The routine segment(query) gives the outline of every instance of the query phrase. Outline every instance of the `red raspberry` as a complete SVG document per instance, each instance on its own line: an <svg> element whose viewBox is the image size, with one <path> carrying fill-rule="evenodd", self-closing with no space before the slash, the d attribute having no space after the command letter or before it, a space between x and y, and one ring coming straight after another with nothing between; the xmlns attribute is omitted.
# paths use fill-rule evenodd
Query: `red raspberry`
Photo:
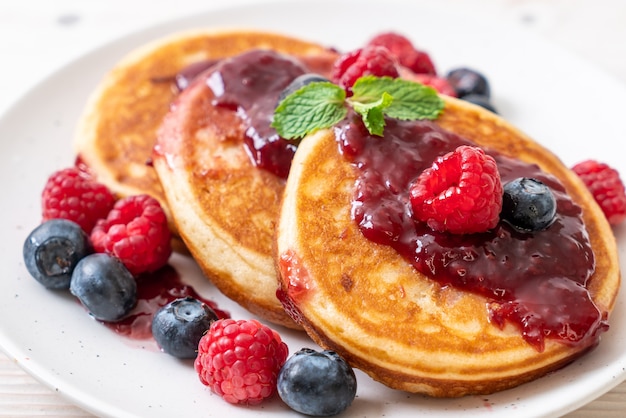
<svg viewBox="0 0 626 418"><path fill-rule="evenodd" d="M137 195L119 199L109 213L106 219L101 219L93 229L90 237L95 251L108 253L120 259L133 275L155 271L166 264L172 251L170 242L171 236L166 216L158 201L149 195Z"/></svg>
<svg viewBox="0 0 626 418"><path fill-rule="evenodd" d="M115 197L106 186L96 182L89 174L74 167L58 170L48 178L42 193L42 219L45 221L56 218L64 218L75 222L80 225L86 233L90 233L97 221L107 215L115 203Z"/></svg>
<svg viewBox="0 0 626 418"><path fill-rule="evenodd" d="M414 74L407 77L408 78L430 87L434 88L438 93L452 97L457 97L457 94L455 90L448 81L444 78L439 77L431 75L423 74Z"/></svg>
<svg viewBox="0 0 626 418"><path fill-rule="evenodd" d="M372 45L381 46L387 48L391 53L399 62L403 66L408 68L415 73L422 74L436 75L436 69L430 57L426 52L416 49L409 39L402 35L391 32L377 35L369 41L368 45Z"/></svg>
<svg viewBox="0 0 626 418"><path fill-rule="evenodd" d="M598 162L594 160L586 160L575 165L572 169L583 181L604 213L608 221L612 225L616 225L626 219L626 196L624 184L621 180L618 172L607 164Z"/></svg>
<svg viewBox="0 0 626 418"><path fill-rule="evenodd" d="M398 77L399 75L396 61L387 48L376 46L366 46L366 47L344 54L338 58L334 65L331 79L337 84L349 91L358 78L366 75Z"/></svg>
<svg viewBox="0 0 626 418"><path fill-rule="evenodd" d="M455 234L462 234L484 232L497 226L502 206L503 188L495 160L478 147L460 146L456 150L436 159L432 166L424 171L410 189L410 200L415 218L426 223L435 231L448 231Z"/></svg>
<svg viewBox="0 0 626 418"><path fill-rule="evenodd" d="M222 319L213 323L208 331L200 340L194 366L199 376L201 382L230 403L257 404L272 395L276 389L277 376L288 355L288 348L277 332L255 320L244 320Z"/></svg>

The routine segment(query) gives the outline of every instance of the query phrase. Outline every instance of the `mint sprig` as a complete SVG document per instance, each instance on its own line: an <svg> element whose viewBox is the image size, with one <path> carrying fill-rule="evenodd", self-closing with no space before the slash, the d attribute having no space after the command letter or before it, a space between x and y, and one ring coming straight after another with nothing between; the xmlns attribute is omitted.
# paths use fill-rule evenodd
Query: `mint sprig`
<svg viewBox="0 0 626 418"><path fill-rule="evenodd" d="M281 101L275 110L272 125L282 138L289 139L300 138L317 130L332 126L346 117L347 109L344 104L346 97L346 92L338 86L330 82L312 82L294 92Z"/></svg>
<svg viewBox="0 0 626 418"><path fill-rule="evenodd" d="M353 95L347 99L344 89L330 82L313 82L304 86L281 101L275 110L272 125L281 137L288 139L296 139L301 138L320 129L329 128L346 117L349 106L362 117L365 126L372 135L383 136L386 116L402 120L437 119L444 107L444 102L433 88L414 82L399 78L366 76L358 79L352 88Z"/></svg>

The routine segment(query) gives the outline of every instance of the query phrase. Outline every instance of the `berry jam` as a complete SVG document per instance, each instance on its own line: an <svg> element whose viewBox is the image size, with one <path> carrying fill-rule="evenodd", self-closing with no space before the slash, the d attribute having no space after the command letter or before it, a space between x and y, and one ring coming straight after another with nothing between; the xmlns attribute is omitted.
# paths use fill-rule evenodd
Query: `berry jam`
<svg viewBox="0 0 626 418"><path fill-rule="evenodd" d="M275 174L282 179L287 177L297 144L280 137L270 125L280 92L290 84L292 80L308 71L306 66L293 58L271 51L255 50L220 62L208 78L207 83L215 95L214 105L228 108L237 112L246 128L244 142L248 152L256 165Z"/></svg>
<svg viewBox="0 0 626 418"><path fill-rule="evenodd" d="M209 60L192 63L173 76L153 81L158 82L166 81L174 83L174 88L179 92L185 89L198 77L207 73L206 83L215 96L213 105L230 109L236 112L243 122L245 129L244 145L254 164L258 167L268 171L283 179L287 178L297 144L280 137L275 130L270 126L280 93L297 77L306 73L329 73L335 58L334 54L296 58L269 50L253 50L239 55L221 60Z"/></svg>
<svg viewBox="0 0 626 418"><path fill-rule="evenodd" d="M181 91L187 88L196 77L213 66L219 61L216 60L206 60L193 63L184 68L175 75L175 85L178 91Z"/></svg>
<svg viewBox="0 0 626 418"><path fill-rule="evenodd" d="M231 317L228 313L219 309L214 302L203 298L190 286L183 283L177 271L171 265L167 265L153 273L146 273L137 277L137 304L128 316L120 321L103 323L117 333L133 339L147 339L152 337L151 327L154 314L162 307L176 299L188 296L195 298L207 304L216 313L219 318L226 318Z"/></svg>
<svg viewBox="0 0 626 418"><path fill-rule="evenodd" d="M416 221L411 217L408 191L413 180L439 156L469 142L429 121L407 122L389 119L386 123L384 138L369 135L358 117L351 115L334 129L344 156L359 172L352 204L352 215L365 237L372 241L391 246L419 271L443 285L448 285L485 296L489 300L487 308L492 322L502 328L507 320L519 328L524 339L539 351L544 349L544 338L552 338L571 343L592 344L607 327L606 321L591 299L585 285L595 268L594 257L581 215L581 208L573 203L558 180L532 165L486 150L497 162L503 184L518 177L528 177L540 180L551 188L557 201L557 214L553 223L545 230L533 233L520 231L502 221L493 230L483 233L459 235L435 232L424 224Z"/></svg>
<svg viewBox="0 0 626 418"><path fill-rule="evenodd" d="M277 298L281 303L287 314L297 323L303 323L302 314L294 302L298 302L305 299L312 287L311 281L307 271L302 264L300 258L293 250L289 250L279 256L278 265L281 276L287 279L287 289L278 288L276 294Z"/></svg>

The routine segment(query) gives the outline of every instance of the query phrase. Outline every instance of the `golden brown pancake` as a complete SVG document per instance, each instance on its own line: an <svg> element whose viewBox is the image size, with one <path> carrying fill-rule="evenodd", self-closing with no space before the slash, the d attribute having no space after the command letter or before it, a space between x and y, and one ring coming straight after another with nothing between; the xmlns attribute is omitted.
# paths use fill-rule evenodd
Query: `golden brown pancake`
<svg viewBox="0 0 626 418"><path fill-rule="evenodd" d="M179 95L160 127L154 155L154 164L179 233L185 244L204 272L223 293L253 313L270 321L290 327L298 327L285 312L276 297L277 281L272 249L275 227L285 180L274 174L255 165L244 147L244 126L237 113L228 107L214 105L215 94L208 84L214 70L210 70ZM232 53L263 48L278 53L296 55L306 62L312 71L325 74L335 60L336 54L319 45L278 35L238 32L217 36L218 41L229 42L225 52Z"/></svg>
<svg viewBox="0 0 626 418"><path fill-rule="evenodd" d="M450 285L443 286L418 271L393 248L366 239L351 216L351 203L358 171L340 154L334 131L324 130L304 138L296 152L285 191L277 233L277 257L281 272L281 288L288 300L287 306L312 339L325 348L334 350L375 379L393 388L440 397L455 397L471 394L487 394L516 386L539 377L568 363L591 348L594 343L568 344L546 337L544 350L540 351L525 340L518 329L510 324L500 328L491 323L488 316L486 298ZM549 151L494 114L460 100L445 98L446 107L437 124L483 147L537 165L560 180L575 203L582 208L584 221L596 262L595 270L587 284L588 291L600 312L607 316L613 307L620 283L620 275L614 236L603 214L581 181Z"/></svg>
<svg viewBox="0 0 626 418"><path fill-rule="evenodd" d="M172 230L177 233L161 185L151 164L152 150L156 140L156 132L171 103L179 93L174 84L174 77L182 70L195 63L221 59L255 48L270 48L280 51L307 54L326 53L325 48L311 43L271 33L241 30L233 31L199 31L182 32L156 40L129 53L109 71L89 99L78 126L75 141L75 148L80 159L88 165L98 180L106 185L119 196L147 193L157 198L166 210Z"/></svg>

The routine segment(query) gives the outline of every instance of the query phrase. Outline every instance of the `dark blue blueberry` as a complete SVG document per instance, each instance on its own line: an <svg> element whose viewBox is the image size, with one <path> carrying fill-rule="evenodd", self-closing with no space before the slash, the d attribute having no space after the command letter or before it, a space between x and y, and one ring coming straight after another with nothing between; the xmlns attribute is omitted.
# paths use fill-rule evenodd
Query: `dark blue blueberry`
<svg viewBox="0 0 626 418"><path fill-rule="evenodd" d="M492 103L491 103L490 99L484 96L472 94L465 96L462 100L475 104L484 108L494 113L498 113L496 109Z"/></svg>
<svg viewBox="0 0 626 418"><path fill-rule="evenodd" d="M490 87L487 78L479 72L469 68L458 68L449 71L446 77L447 80L456 92L459 98L463 98L468 95L479 95L490 99Z"/></svg>
<svg viewBox="0 0 626 418"><path fill-rule="evenodd" d="M137 300L137 289L136 282L133 276L119 259L104 253L96 253L83 258L74 269L70 285L70 292L79 299L92 316L99 320L111 322L117 321L125 317L135 305Z"/></svg>
<svg viewBox="0 0 626 418"><path fill-rule="evenodd" d="M312 73L306 73L295 78L285 89L281 91L277 103L279 103L283 100L288 96L301 88L313 82L329 82L328 79L320 75Z"/></svg>
<svg viewBox="0 0 626 418"><path fill-rule="evenodd" d="M535 231L541 230L547 228L554 220L556 213L556 200L550 188L540 181L532 178L519 178L507 183L503 187L503 202L501 218L516 227L524 230Z"/></svg>
<svg viewBox="0 0 626 418"><path fill-rule="evenodd" d="M203 302L191 297L186 297L175 300L161 308L155 315L152 322L152 332L155 339L164 352L179 358L195 358L197 354L198 343L203 335L218 318L215 312Z"/></svg>
<svg viewBox="0 0 626 418"><path fill-rule="evenodd" d="M73 270L81 259L93 251L87 235L77 223L63 219L53 219L43 223L33 230L24 242L23 251L23 258L27 269L32 276L45 287L51 289L69 289Z"/></svg>
<svg viewBox="0 0 626 418"><path fill-rule="evenodd" d="M297 352L285 362L279 373L277 384L277 390L280 397L289 407L298 412L309 415L318 416L329 416L337 414L345 410L352 402L356 394L357 386L356 378L353 370L339 355L332 351L325 350L320 352L305 348Z"/></svg>

